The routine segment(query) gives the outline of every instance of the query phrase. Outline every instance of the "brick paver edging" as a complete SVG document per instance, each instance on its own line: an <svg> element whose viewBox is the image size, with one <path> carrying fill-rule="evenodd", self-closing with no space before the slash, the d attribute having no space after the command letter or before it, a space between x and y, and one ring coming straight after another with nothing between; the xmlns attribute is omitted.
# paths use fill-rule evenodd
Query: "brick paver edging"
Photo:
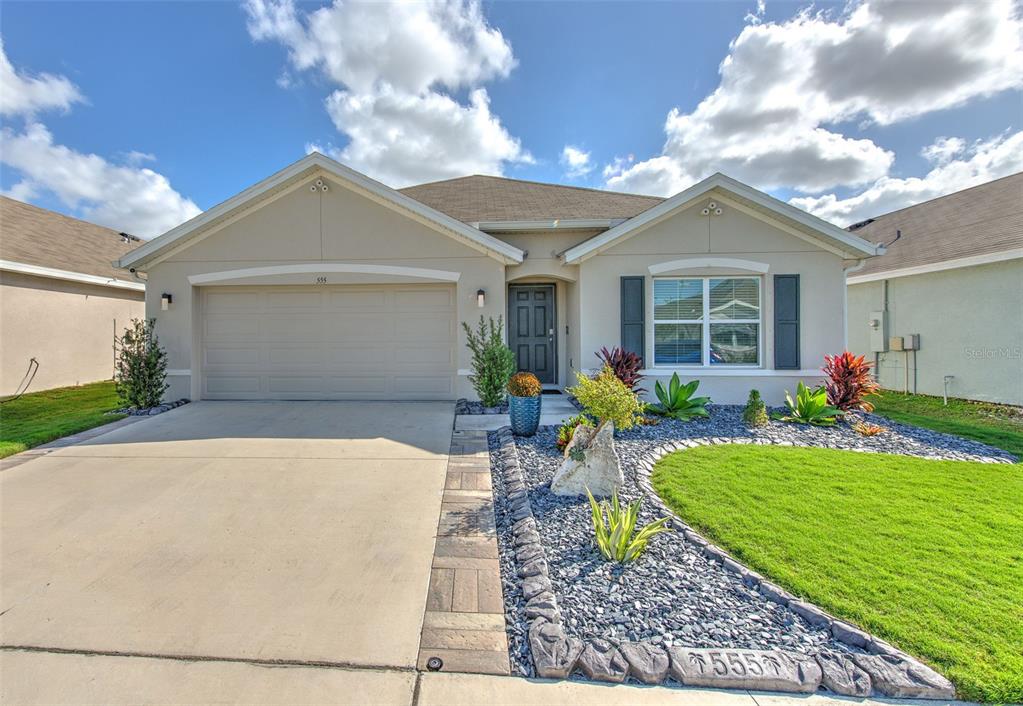
<svg viewBox="0 0 1023 706"><path fill-rule="evenodd" d="M650 472L661 457L677 450L727 441L707 438L668 442L640 460L636 477L645 494L672 518L672 525L689 542L699 546L705 556L741 576L743 581L770 600L786 606L814 625L827 627L836 639L867 652L848 656L826 651L814 657L784 650L744 650L691 648L677 646L666 649L648 642L612 641L601 639L580 640L565 633L553 588L548 576L548 567L510 427L500 429L498 451L513 522L513 542L529 628L529 646L538 676L549 678L566 678L577 670L593 680L622 683L628 675L646 684L661 684L670 677L683 685L812 693L822 686L838 694L864 697L876 692L888 697L954 699L954 688L949 681L907 654L797 598L747 568L688 526L663 503L650 484Z"/></svg>
<svg viewBox="0 0 1023 706"><path fill-rule="evenodd" d="M419 669L503 675L511 674L504 612L487 433L483 431L453 431L438 526L417 665Z"/></svg>

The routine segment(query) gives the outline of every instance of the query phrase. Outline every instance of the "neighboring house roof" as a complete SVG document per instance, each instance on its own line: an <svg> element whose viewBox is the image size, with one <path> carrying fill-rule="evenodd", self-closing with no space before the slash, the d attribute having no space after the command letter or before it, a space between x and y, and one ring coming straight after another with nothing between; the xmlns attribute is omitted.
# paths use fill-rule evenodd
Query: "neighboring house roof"
<svg viewBox="0 0 1023 706"><path fill-rule="evenodd" d="M341 185L365 196L386 207L403 214L443 234L470 245L509 265L522 262L525 254L519 249L487 234L343 165L319 153L314 152L249 188L150 241L121 258L119 262L121 267L143 269L155 260L246 210L255 207L275 194L287 189L317 173L323 173L337 180Z"/></svg>
<svg viewBox="0 0 1023 706"><path fill-rule="evenodd" d="M462 222L480 225L485 229L487 223L498 222L620 220L631 218L662 202L663 198L481 175L473 175L403 188L401 192Z"/></svg>
<svg viewBox="0 0 1023 706"><path fill-rule="evenodd" d="M885 255L870 261L848 281L853 283L972 265L1023 257L1023 172L876 217L859 226L850 227L851 233L875 243L890 243ZM900 229L902 234L896 242L892 243Z"/></svg>
<svg viewBox="0 0 1023 706"><path fill-rule="evenodd" d="M140 239L119 233L114 230L5 197L0 197L0 269L53 278L78 281L127 289L144 290L144 284L132 278L112 263L138 245Z"/></svg>
<svg viewBox="0 0 1023 706"><path fill-rule="evenodd" d="M566 251L564 256L566 264L575 264L596 255L679 211L692 205L696 200L714 195L730 205L755 213L758 217L772 222L800 237L813 241L842 256L851 259L870 257L884 251L875 245L841 228L724 175L717 173L634 217Z"/></svg>

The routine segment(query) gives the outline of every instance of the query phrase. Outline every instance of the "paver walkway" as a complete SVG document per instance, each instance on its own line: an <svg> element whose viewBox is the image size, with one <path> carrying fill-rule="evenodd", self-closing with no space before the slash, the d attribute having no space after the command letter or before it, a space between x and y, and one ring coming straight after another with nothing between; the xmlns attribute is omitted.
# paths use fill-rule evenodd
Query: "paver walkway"
<svg viewBox="0 0 1023 706"><path fill-rule="evenodd" d="M508 675L510 671L492 491L489 456L486 431L456 431L452 433L444 492L442 501L418 662L419 670L427 669L430 658L440 658L446 671Z"/></svg>

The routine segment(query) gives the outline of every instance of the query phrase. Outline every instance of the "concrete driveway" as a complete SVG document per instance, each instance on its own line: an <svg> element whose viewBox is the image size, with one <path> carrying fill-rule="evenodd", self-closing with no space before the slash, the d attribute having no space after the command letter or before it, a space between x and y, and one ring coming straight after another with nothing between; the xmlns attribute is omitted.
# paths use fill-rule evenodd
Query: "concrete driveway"
<svg viewBox="0 0 1023 706"><path fill-rule="evenodd" d="M0 635L3 645L72 652L382 668L410 670L415 666L452 427L453 407L447 403L199 402L121 428L78 445L60 449L0 473L2 496L2 581L0 585Z"/></svg>

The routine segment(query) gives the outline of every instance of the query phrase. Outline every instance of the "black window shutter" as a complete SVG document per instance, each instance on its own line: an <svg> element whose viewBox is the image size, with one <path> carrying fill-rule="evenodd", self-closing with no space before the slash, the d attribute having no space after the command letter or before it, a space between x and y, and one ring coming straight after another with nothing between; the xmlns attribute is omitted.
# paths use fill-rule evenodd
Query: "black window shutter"
<svg viewBox="0 0 1023 706"><path fill-rule="evenodd" d="M774 276L774 351L775 369L785 370L790 369L800 369L799 284L799 274L779 274Z"/></svg>
<svg viewBox="0 0 1023 706"><path fill-rule="evenodd" d="M645 276L621 276L621 304L620 308L621 330L621 346L624 350L635 353L644 359L645 337L644 299L645 295Z"/></svg>

